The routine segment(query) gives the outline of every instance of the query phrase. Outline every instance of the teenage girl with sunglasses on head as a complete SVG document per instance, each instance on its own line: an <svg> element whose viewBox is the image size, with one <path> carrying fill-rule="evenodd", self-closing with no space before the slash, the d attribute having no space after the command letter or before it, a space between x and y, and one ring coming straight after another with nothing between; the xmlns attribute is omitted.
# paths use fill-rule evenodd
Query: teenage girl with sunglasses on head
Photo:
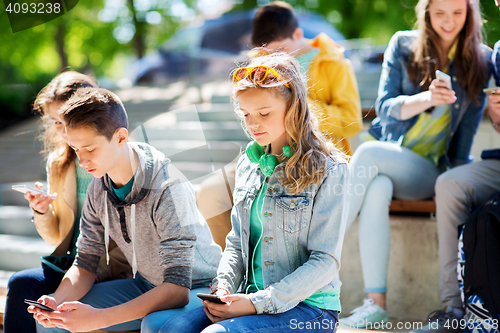
<svg viewBox="0 0 500 333"><path fill-rule="evenodd" d="M483 115L485 100L483 89L487 86L491 71L491 50L482 43L481 26L481 16L478 0L420 0L416 6L417 30L397 32L392 38L385 53L376 106L377 116L369 130L369 140L360 145L350 160L352 180L348 225L359 215L359 240L365 290L367 297L361 306L353 310L352 316L340 320L341 325L363 328L376 323L387 322L388 316L386 309L387 277L390 249L389 206L393 197L404 200L419 200L432 199L437 177L447 169L471 162L470 153L473 139ZM451 89L442 81L436 79L436 69L446 73L450 76Z"/></svg>
<svg viewBox="0 0 500 333"><path fill-rule="evenodd" d="M340 285L339 274L341 249L344 235L346 197L344 193L347 165L341 153L321 135L307 103L307 94L296 60L284 53L255 57L246 67L238 68L233 75L233 99L237 105L236 112L244 118L245 128L255 141L250 143L237 165L233 207L231 217L233 230L227 235L227 245L212 285L213 291L225 305L203 300L204 306L173 319L164 324L160 332L282 332L297 328L307 328L309 332L335 332L338 318Z"/></svg>

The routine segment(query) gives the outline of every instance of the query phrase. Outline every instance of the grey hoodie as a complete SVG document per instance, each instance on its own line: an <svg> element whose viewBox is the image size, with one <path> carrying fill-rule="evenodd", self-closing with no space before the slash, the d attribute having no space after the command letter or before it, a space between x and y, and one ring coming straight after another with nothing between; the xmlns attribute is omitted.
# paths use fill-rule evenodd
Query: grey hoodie
<svg viewBox="0 0 500 333"><path fill-rule="evenodd" d="M132 190L121 203L112 190L110 180L108 176L93 180L88 188L86 202L82 211L81 230L77 245L78 251L74 264L88 271L95 272L100 258L107 250L109 238L114 240L131 265L134 273L138 272L152 284L157 285L167 282L190 288L192 285L205 284L215 277L218 264L221 258L221 248L214 242L209 228L196 205L194 190L182 173L173 166L168 158L151 146L143 143L128 143L140 161L135 175Z"/></svg>

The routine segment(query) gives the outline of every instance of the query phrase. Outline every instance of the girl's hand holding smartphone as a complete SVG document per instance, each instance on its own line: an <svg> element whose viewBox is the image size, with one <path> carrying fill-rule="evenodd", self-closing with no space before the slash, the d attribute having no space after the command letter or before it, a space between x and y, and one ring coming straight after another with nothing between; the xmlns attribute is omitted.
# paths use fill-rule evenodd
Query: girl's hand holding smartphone
<svg viewBox="0 0 500 333"><path fill-rule="evenodd" d="M24 193L24 196L29 202L30 207L37 212L41 214L45 214L48 211L49 207L53 200L57 198L57 193L49 194L43 191L41 183L36 183L34 187L23 185L13 185L11 189Z"/></svg>

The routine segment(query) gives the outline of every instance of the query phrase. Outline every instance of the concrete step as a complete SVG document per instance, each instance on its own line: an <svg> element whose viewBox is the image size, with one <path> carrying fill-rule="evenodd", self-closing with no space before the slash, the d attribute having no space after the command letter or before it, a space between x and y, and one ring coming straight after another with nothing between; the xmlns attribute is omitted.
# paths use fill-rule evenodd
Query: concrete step
<svg viewBox="0 0 500 333"><path fill-rule="evenodd" d="M6 234L22 236L39 238L39 236L35 226L32 220L33 213L31 209L27 206L27 201L25 206L0 206L0 234Z"/></svg>
<svg viewBox="0 0 500 333"><path fill-rule="evenodd" d="M28 206L28 201L24 198L24 194L16 191L12 190L12 185L23 185L34 186L36 180L26 182L4 183L0 184L0 206L21 206L25 207ZM37 180L43 184L43 189L46 190L47 188L47 183L43 180Z"/></svg>
<svg viewBox="0 0 500 333"><path fill-rule="evenodd" d="M214 110L200 111L198 107L198 112L196 113L188 112L190 113L176 113L177 121L199 121L203 122L208 121L215 121L219 122L226 121L240 121L236 115L233 110Z"/></svg>
<svg viewBox="0 0 500 333"><path fill-rule="evenodd" d="M7 288L8 282L10 278L15 272L13 271L6 271L0 270L0 295L5 295L7 291Z"/></svg>
<svg viewBox="0 0 500 333"><path fill-rule="evenodd" d="M230 100L230 96L227 94L219 95L214 94L213 96L212 94L211 102L215 104L220 103L228 103Z"/></svg>
<svg viewBox="0 0 500 333"><path fill-rule="evenodd" d="M12 235L0 234L0 270L15 271L31 268L40 267L40 257L52 253L55 247L48 244L42 239L40 238Z"/></svg>
<svg viewBox="0 0 500 333"><path fill-rule="evenodd" d="M191 121L195 120L206 121L215 121L236 120L233 107L227 100L226 103L213 103L197 104L181 107L171 107L167 108L158 106L154 106L151 108L141 108L135 111L135 115L129 118L130 125L139 126L135 123L145 123L151 121L156 121L156 117L161 117L165 114L173 115L174 114L178 117L178 121L183 121L187 120Z"/></svg>
<svg viewBox="0 0 500 333"><path fill-rule="evenodd" d="M197 104L196 107L200 112L215 111L223 111L232 112L234 111L233 106L229 101L224 101L226 102L215 103Z"/></svg>
<svg viewBox="0 0 500 333"><path fill-rule="evenodd" d="M213 163L187 162L173 162L172 164L178 169L182 172L187 179L194 184L199 184L205 179L211 176L215 172L228 165L228 163Z"/></svg>
<svg viewBox="0 0 500 333"><path fill-rule="evenodd" d="M143 141L147 138L148 141L159 140L188 140L211 141L245 141L249 140L245 132L237 121L211 122L207 122L187 121L174 124L170 126L161 127L157 126L153 127L146 124L145 125L146 138L143 131L132 132L133 138L137 141Z"/></svg>
<svg viewBox="0 0 500 333"><path fill-rule="evenodd" d="M234 160L246 146L248 141L230 142L226 142L216 141L205 143L203 141L191 140L193 141L185 140L174 141L168 140L152 140L149 143L158 150L162 152L174 162L180 161L209 163L213 162L220 163L228 163Z"/></svg>

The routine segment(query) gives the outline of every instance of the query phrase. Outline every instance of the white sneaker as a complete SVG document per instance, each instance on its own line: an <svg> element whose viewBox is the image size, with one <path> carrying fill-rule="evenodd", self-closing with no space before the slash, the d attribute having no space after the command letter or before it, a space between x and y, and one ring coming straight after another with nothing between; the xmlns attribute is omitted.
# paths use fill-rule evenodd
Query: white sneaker
<svg viewBox="0 0 500 333"><path fill-rule="evenodd" d="M376 323L387 323L389 319L388 320L388 315L386 310L384 310L379 306L375 304L373 298L368 298L363 300L363 305L351 311L351 316L344 318L339 319L340 326L347 328L354 328L358 329L365 328L373 328L369 326L371 326Z"/></svg>

